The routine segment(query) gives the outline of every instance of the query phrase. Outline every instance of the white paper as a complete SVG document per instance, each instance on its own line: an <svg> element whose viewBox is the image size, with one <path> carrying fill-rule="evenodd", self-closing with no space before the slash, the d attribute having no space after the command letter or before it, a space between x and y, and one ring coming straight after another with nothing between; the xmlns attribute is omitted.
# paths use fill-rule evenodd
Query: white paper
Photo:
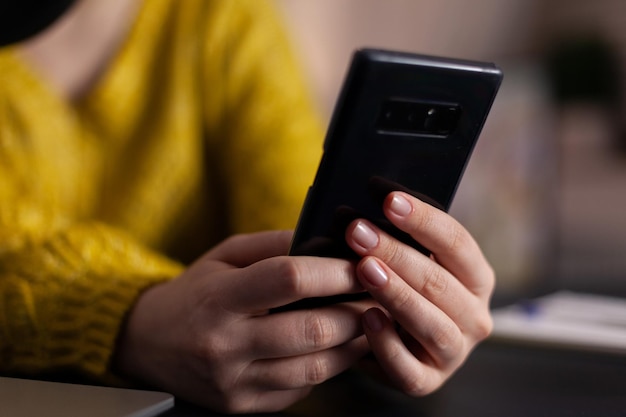
<svg viewBox="0 0 626 417"><path fill-rule="evenodd" d="M615 353L626 354L626 299L622 298L563 291L498 309L493 310L494 325L493 338L587 350L595 350Z"/></svg>

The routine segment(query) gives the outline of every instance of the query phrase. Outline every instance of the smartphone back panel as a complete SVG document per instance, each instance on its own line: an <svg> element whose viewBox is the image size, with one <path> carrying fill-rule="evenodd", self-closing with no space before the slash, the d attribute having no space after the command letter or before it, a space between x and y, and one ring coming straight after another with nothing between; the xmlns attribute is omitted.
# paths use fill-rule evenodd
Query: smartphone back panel
<svg viewBox="0 0 626 417"><path fill-rule="evenodd" d="M433 205L447 211L501 82L502 72L492 64L456 60L382 50L364 49L355 52L334 112L324 144L324 152L314 183L310 188L297 227L290 253L294 255L312 255L342 257L352 257L353 253L344 242L345 226L356 217L365 217L403 241L421 250L419 244L391 226L382 214L382 201L391 190L404 190Z"/></svg>

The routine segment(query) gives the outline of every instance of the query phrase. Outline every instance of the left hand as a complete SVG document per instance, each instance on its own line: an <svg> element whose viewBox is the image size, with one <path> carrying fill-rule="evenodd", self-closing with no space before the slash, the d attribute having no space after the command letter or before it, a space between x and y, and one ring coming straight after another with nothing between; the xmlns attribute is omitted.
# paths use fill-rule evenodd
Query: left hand
<svg viewBox="0 0 626 417"><path fill-rule="evenodd" d="M357 275L361 283L386 311L376 307L369 309L363 316L365 333L379 365L392 383L409 395L422 396L431 393L443 384L464 361L476 344L488 336L493 328L488 303L495 284L494 272L469 232L449 215L403 192L393 192L386 198L383 208L386 216L395 226L409 234L432 253L430 257L393 238L366 220L359 219L352 222L346 231L347 244L362 257L357 267Z"/></svg>

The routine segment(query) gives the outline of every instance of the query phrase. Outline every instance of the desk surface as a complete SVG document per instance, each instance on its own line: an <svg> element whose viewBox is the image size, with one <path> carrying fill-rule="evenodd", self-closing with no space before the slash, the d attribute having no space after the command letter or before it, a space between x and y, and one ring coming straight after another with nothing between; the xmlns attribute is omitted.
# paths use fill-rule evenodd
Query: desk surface
<svg viewBox="0 0 626 417"><path fill-rule="evenodd" d="M346 373L318 387L311 396L290 410L277 416L364 416L461 417L581 417L585 416L626 417L626 357L611 355L517 346L488 342L478 347L461 370L440 390L431 396L420 399L410 398L380 385L355 373ZM163 417L202 417L215 415L184 404L178 404Z"/></svg>

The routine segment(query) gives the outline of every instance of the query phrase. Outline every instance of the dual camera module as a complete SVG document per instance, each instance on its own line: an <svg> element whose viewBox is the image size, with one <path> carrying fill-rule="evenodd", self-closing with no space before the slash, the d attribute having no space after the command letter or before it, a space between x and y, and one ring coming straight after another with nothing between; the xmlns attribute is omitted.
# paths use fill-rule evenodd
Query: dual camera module
<svg viewBox="0 0 626 417"><path fill-rule="evenodd" d="M461 108L459 104L454 104L410 101L398 99L388 99L383 104L379 113L376 127L379 131L390 133L421 135L447 136L454 131L458 123L461 113Z"/></svg>

